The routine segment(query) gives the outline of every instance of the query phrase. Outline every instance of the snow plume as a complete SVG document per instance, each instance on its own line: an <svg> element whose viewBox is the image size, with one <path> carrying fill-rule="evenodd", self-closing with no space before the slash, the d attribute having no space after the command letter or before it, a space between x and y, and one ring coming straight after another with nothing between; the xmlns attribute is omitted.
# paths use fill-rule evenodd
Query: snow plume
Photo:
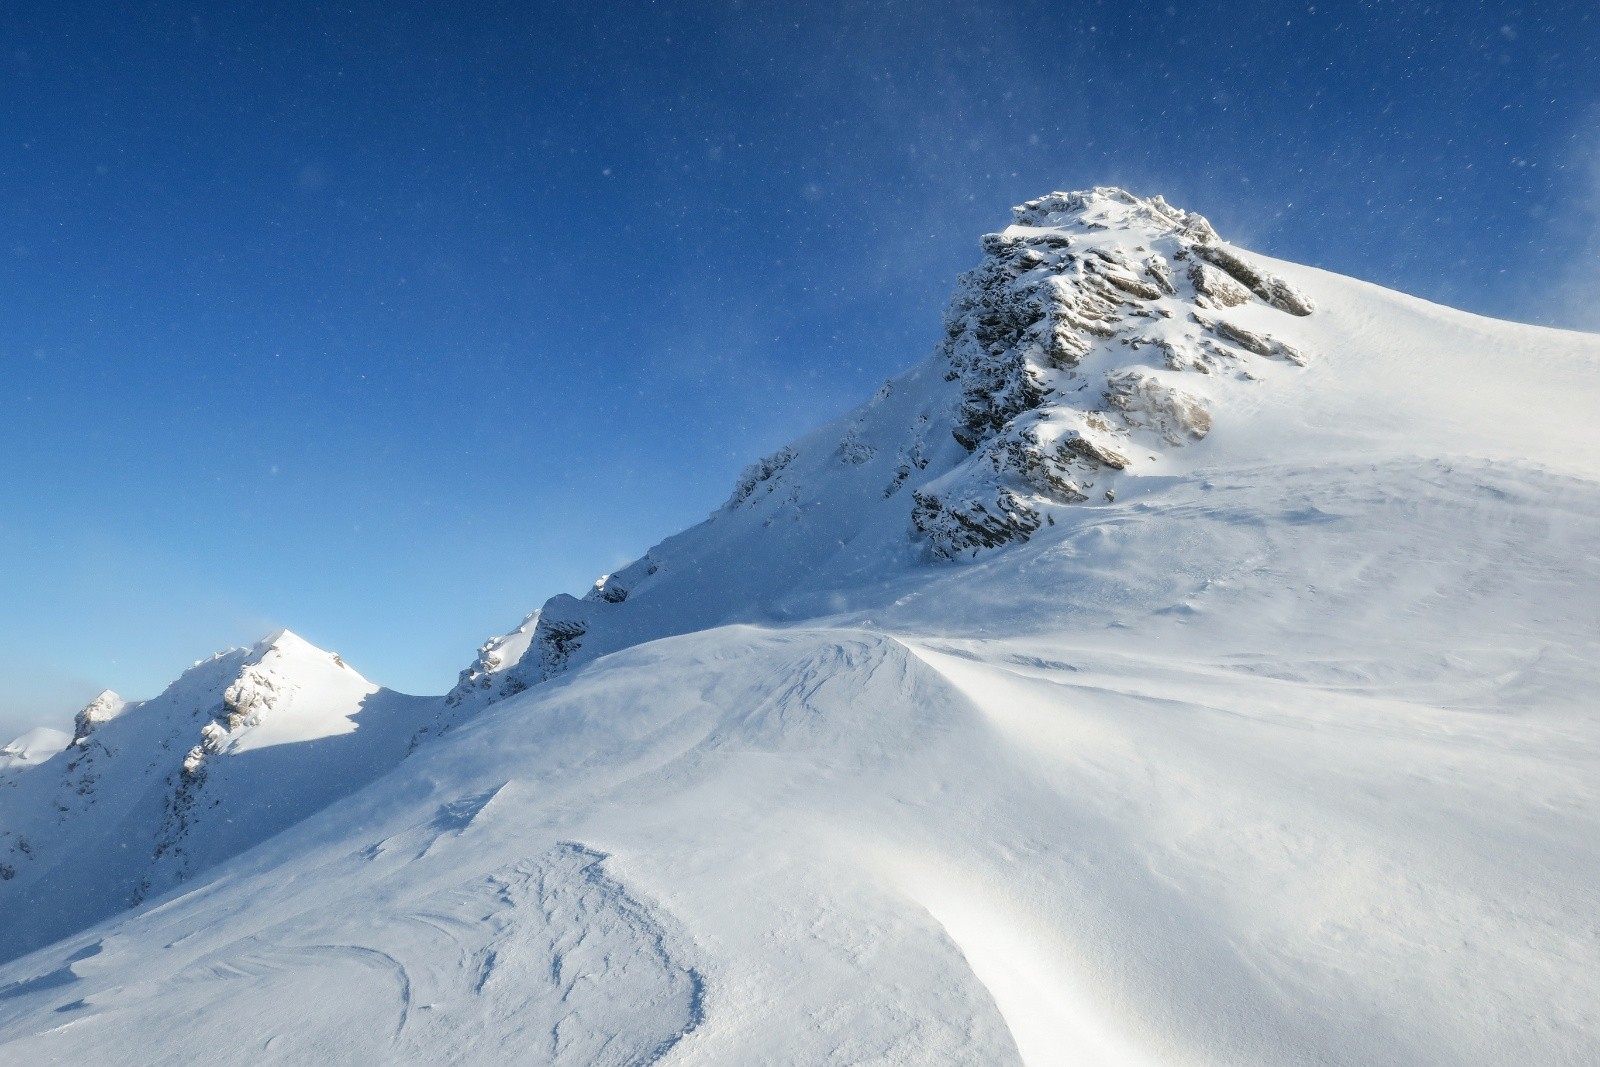
<svg viewBox="0 0 1600 1067"><path fill-rule="evenodd" d="M1556 289L1556 299L1548 312L1552 321L1588 331L1600 332L1600 104L1588 113L1588 120L1574 137L1574 145L1568 167L1577 173L1578 194L1571 199L1575 206L1570 215L1555 221L1556 229L1580 235L1562 281Z"/></svg>

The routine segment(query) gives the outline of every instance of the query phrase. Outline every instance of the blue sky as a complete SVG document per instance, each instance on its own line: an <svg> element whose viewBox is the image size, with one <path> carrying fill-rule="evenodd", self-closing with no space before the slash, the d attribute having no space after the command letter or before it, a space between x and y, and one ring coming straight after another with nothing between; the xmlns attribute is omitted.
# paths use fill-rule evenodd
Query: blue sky
<svg viewBox="0 0 1600 1067"><path fill-rule="evenodd" d="M61 1L0 8L0 734L67 716L102 685L148 697L196 658L288 625L378 681L409 691L442 692L479 643L558 591L573 591L717 506L745 462L856 402L930 350L952 282L1014 203L1053 189L1119 183L1205 213L1232 240L1486 314L1581 328L1600 328L1600 17L1589 3L870 4L632 3L138 4Z"/></svg>

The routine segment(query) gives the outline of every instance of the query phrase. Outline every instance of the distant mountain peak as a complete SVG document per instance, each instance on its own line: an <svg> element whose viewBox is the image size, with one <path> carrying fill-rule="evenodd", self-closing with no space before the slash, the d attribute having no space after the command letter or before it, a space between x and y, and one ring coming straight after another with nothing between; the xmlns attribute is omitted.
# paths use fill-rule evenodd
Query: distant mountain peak
<svg viewBox="0 0 1600 1067"><path fill-rule="evenodd" d="M220 707L202 728L200 741L191 749L183 764L186 775L200 774L208 757L238 747L246 732L262 725L298 689L309 687L316 691L348 692L352 699L376 688L335 654L318 647L286 629L281 629L260 639L231 671L223 672L227 683L221 690ZM300 731L317 730L317 725L307 723ZM336 705L342 709L348 705L349 699Z"/></svg>
<svg viewBox="0 0 1600 1067"><path fill-rule="evenodd" d="M0 753L0 783L13 782L14 808L0 812L0 909L30 895L72 894L87 917L149 898L350 790L404 758L408 740L439 699L407 697L378 688L336 656L287 630L277 630L248 647L228 649L194 664L158 696L130 703L108 689L77 713L72 738L60 735L62 758L48 760L49 732L32 734L15 752ZM114 857L78 856L69 845L77 837L118 841ZM40 934L41 930L0 931L0 959ZM49 921L69 929L74 917L65 913Z"/></svg>
<svg viewBox="0 0 1600 1067"><path fill-rule="evenodd" d="M0 773L16 767L33 766L52 759L66 748L71 738L63 732L46 727L37 727L23 734L0 748Z"/></svg>

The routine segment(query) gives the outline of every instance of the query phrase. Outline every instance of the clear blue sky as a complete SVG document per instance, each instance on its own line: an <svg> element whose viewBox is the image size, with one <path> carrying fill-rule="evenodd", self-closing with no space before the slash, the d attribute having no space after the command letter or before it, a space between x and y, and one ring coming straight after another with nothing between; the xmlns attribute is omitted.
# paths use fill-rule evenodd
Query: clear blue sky
<svg viewBox="0 0 1600 1067"><path fill-rule="evenodd" d="M1487 314L1593 329L1600 319L1600 18L1592 3L880 3L876 4L634 3L133 4L60 0L0 4L0 733L66 716L102 685L148 697L197 657L288 625L378 681L409 691L442 692L482 639L708 513L746 461L858 401L932 347L946 294L1013 203L1051 190L1117 182L1203 212L1238 242Z"/></svg>

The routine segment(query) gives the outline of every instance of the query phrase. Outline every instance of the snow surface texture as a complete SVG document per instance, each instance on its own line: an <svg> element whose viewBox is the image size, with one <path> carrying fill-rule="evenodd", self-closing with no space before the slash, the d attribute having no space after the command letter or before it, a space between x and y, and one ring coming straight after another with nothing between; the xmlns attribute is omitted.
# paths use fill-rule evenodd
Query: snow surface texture
<svg viewBox="0 0 1600 1067"><path fill-rule="evenodd" d="M1200 217L1109 189L1025 204L957 291L941 348L862 407L750 468L723 509L577 597L558 597L484 650L445 699L389 695L291 635L199 665L154 702L96 701L65 754L0 769L0 833L15 874L1 884L0 1059L19 1062L315 1062L1203 1064L1587 1064L1600 1060L1600 563L1600 438L1589 427L1600 389L1600 338L1485 320L1225 245Z"/></svg>

